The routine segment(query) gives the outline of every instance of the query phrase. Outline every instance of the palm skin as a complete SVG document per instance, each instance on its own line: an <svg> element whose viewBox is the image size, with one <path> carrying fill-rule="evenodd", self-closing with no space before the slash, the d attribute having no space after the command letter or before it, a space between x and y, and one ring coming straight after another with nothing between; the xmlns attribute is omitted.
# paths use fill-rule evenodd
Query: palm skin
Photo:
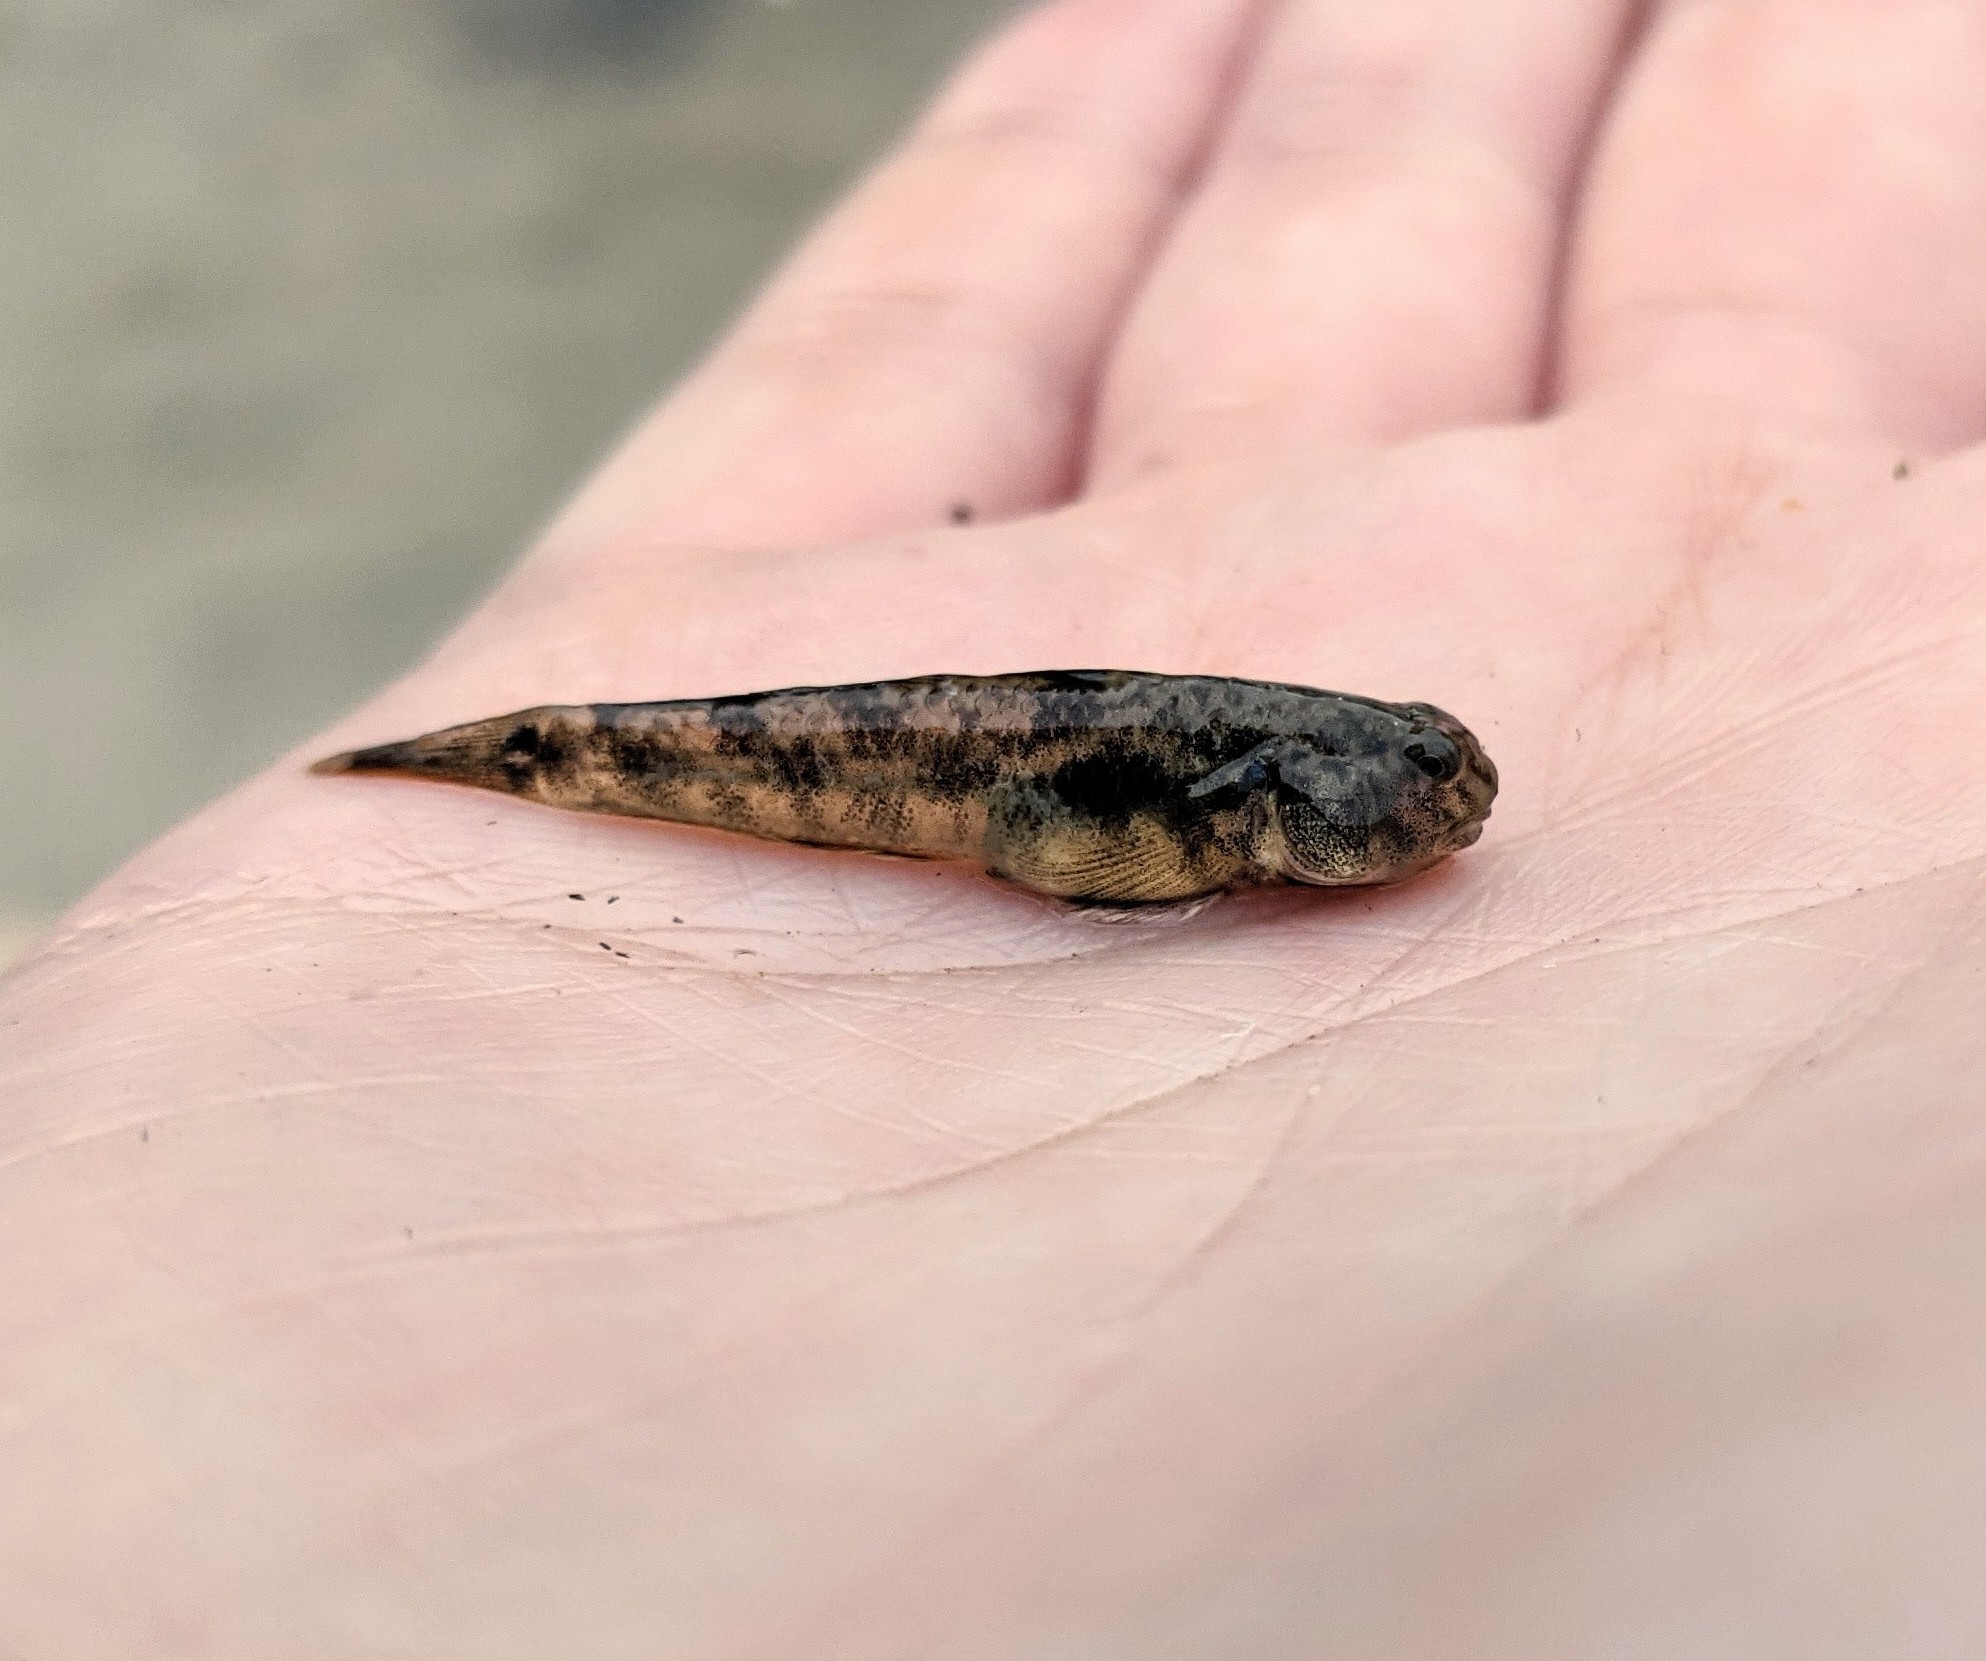
<svg viewBox="0 0 1986 1661"><path fill-rule="evenodd" d="M66 1654L1283 1657L1959 1654L1978 1640L1979 1115L1986 658L1978 561L1986 312L1912 298L1986 246L1986 145L1962 163L1986 77L1980 22L1959 6L1673 5L1637 38L1626 6L1402 6L1396 39L1334 4L1288 4L1256 31L1237 5L1077 0L1023 21L839 220L430 665L322 741L327 749L543 702L657 698L923 672L1097 665L1246 674L1443 704L1482 734L1506 786L1477 849L1399 890L1234 897L1197 913L1104 924L954 871L550 813L493 797L275 770L170 837L96 895L0 991L6 1099L0 1637ZM944 239L914 209L977 182L1006 213L1102 227L1054 281L1000 272L1001 316L1071 374L1063 399L973 344L951 375L934 340L973 337L916 260ZM1010 143L1066 145L1078 92L1125 51L1163 59L1133 113L1176 177L1141 197L1001 181ZM1490 104L1536 113L1537 201L1358 124ZM913 302L847 359L794 316L840 317L857 290ZM1875 252L1811 259L1829 224L1860 213ZM1830 180L1831 205L1773 192L1790 170ZM1879 50L1914 27L1939 51Z"/></svg>

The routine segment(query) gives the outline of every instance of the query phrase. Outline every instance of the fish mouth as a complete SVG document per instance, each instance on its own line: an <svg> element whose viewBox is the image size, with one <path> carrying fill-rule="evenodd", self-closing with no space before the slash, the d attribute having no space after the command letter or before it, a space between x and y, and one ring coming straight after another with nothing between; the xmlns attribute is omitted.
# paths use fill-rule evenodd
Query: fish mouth
<svg viewBox="0 0 1986 1661"><path fill-rule="evenodd" d="M1462 752L1463 770L1459 782L1463 802L1469 811L1469 821L1458 830L1453 845L1458 848L1471 846L1480 836L1500 789L1498 770L1475 734L1458 721L1449 718L1448 734Z"/></svg>

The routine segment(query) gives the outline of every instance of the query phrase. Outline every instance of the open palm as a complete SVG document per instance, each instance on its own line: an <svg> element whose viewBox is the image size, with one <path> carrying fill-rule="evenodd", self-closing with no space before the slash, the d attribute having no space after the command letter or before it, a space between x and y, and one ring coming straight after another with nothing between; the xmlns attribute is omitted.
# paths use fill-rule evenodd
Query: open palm
<svg viewBox="0 0 1986 1661"><path fill-rule="evenodd" d="M275 771L182 829L99 892L1 992L0 1636L27 1654L343 1657L1950 1655L1986 1641L1976 1402L1986 1379L1979 988L1986 985L1986 577L1986 30L1986 11L1925 0L1563 0L1063 0L998 39L434 661L323 742L367 741L540 702L663 698L927 672L1102 666L1281 678L1450 707L1483 736L1506 786L1480 847L1398 891L1250 894L1189 914L1098 921L955 871L551 813L491 796Z"/></svg>

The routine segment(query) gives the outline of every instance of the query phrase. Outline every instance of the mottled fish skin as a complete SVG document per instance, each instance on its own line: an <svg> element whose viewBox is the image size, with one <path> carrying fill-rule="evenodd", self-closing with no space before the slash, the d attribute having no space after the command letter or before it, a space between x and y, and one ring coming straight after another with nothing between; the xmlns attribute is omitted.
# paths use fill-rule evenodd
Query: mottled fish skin
<svg viewBox="0 0 1986 1661"><path fill-rule="evenodd" d="M1170 902L1260 884L1354 885L1400 881L1477 840L1497 789L1497 773L1472 733L1429 704L1392 704L1300 686L1225 678L1114 671L1059 671L987 677L944 676L672 702L541 707L329 758L313 770L406 775L492 789L562 808L711 826L773 840L978 863L993 874L1044 894L1099 903Z"/></svg>

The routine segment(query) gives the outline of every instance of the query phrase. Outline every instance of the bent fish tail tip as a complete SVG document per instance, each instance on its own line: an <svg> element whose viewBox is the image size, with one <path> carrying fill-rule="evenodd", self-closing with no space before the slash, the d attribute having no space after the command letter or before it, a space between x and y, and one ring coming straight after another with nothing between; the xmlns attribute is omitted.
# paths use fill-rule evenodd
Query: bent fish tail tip
<svg viewBox="0 0 1986 1661"><path fill-rule="evenodd" d="M308 771L316 775L370 774L397 774L455 782L486 783L491 757L479 728L451 729L419 738L366 747L329 756L312 764Z"/></svg>
<svg viewBox="0 0 1986 1661"><path fill-rule="evenodd" d="M435 764L441 757L424 750L419 739L367 747L330 756L311 765L309 772L320 775L335 775L353 773L431 772L437 770Z"/></svg>
<svg viewBox="0 0 1986 1661"><path fill-rule="evenodd" d="M416 737L360 748L328 756L312 764L308 770L315 775L382 775L470 786L515 794L530 794L531 763L513 752L518 717L504 717L436 730Z"/></svg>

